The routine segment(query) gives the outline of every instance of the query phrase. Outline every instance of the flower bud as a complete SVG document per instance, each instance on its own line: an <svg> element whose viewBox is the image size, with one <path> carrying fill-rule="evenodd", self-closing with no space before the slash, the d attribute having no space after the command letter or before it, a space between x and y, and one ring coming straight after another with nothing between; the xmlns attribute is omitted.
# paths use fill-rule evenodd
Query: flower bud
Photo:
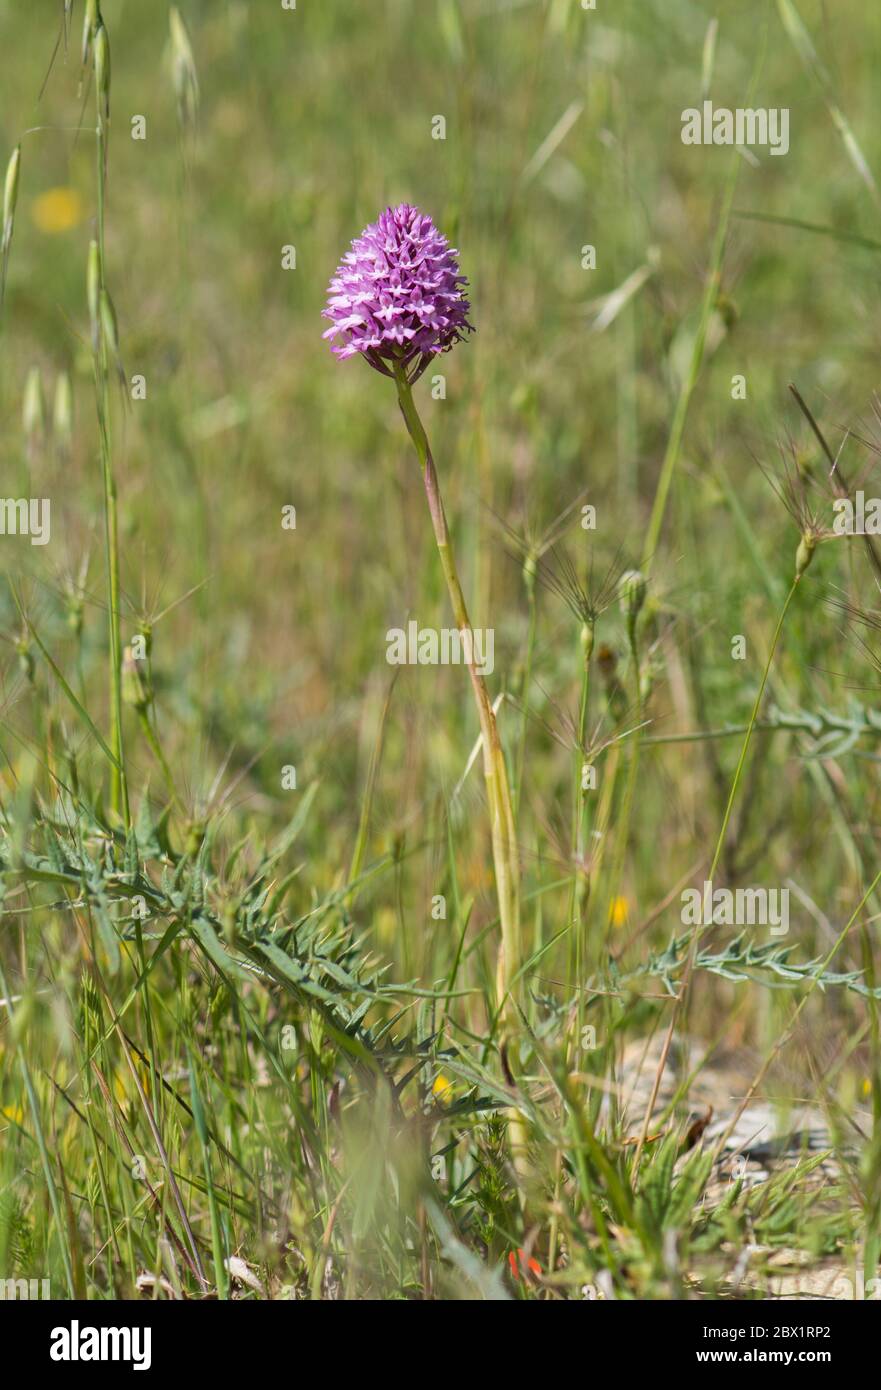
<svg viewBox="0 0 881 1390"><path fill-rule="evenodd" d="M122 694L123 701L139 711L145 710L150 702L150 694L147 682L142 672L141 665L134 657L131 646L127 646L124 651L121 674Z"/></svg>
<svg viewBox="0 0 881 1390"><path fill-rule="evenodd" d="M799 580L811 562L817 543L817 537L809 532L805 532L802 537L797 550L796 557L795 579Z"/></svg>

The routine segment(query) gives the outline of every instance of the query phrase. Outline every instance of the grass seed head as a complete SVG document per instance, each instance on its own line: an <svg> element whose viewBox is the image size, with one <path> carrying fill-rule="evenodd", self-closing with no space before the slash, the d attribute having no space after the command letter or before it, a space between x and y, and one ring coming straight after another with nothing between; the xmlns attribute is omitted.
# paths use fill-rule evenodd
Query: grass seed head
<svg viewBox="0 0 881 1390"><path fill-rule="evenodd" d="M110 47L106 26L100 21L94 35L94 62L96 86L99 114L107 122L110 116L110 88L111 80Z"/></svg>
<svg viewBox="0 0 881 1390"><path fill-rule="evenodd" d="M530 518L518 529L512 527L490 507L486 507L495 524L506 538L506 548L511 558L521 564L521 576L529 596L534 595L539 566L543 556L560 541L587 494L586 489L575 498L542 530Z"/></svg>
<svg viewBox="0 0 881 1390"><path fill-rule="evenodd" d="M589 562L586 580L582 580L578 567L563 545L553 545L545 558L540 559L537 574L540 583L560 598L583 627L594 628L599 618L612 604L618 591L622 572L620 556L616 556L606 570L597 577L593 556Z"/></svg>
<svg viewBox="0 0 881 1390"><path fill-rule="evenodd" d="M53 403L52 428L54 441L60 453L65 457L69 454L72 443L73 429L73 399L70 375L66 370L61 370L56 379Z"/></svg>
<svg viewBox="0 0 881 1390"><path fill-rule="evenodd" d="M19 144L13 151L8 162L4 186L3 217L3 250L6 251L11 240L19 187L21 156L21 148Z"/></svg>
<svg viewBox="0 0 881 1390"><path fill-rule="evenodd" d="M98 27L102 22L98 0L86 0L83 24L81 54L81 62L84 69L87 65L90 57L92 41Z"/></svg>
<svg viewBox="0 0 881 1390"><path fill-rule="evenodd" d="M14 149L7 166L4 187L2 230L0 228L0 305L2 305L5 295L8 261L14 226L15 211L18 197L21 155L21 148L19 144Z"/></svg>
<svg viewBox="0 0 881 1390"><path fill-rule="evenodd" d="M23 394L22 415L22 426L29 452L35 448L45 431L45 406L41 372L39 366L32 366L27 373Z"/></svg>
<svg viewBox="0 0 881 1390"><path fill-rule="evenodd" d="M101 331L109 352L113 360L121 384L124 385L125 379L120 350L119 341L118 321L112 300L107 290L102 288L99 297L99 310Z"/></svg>
<svg viewBox="0 0 881 1390"><path fill-rule="evenodd" d="M199 101L199 87L198 76L191 43L185 24L177 7L172 5L169 16L172 56L172 68L179 120L182 129L192 131L196 123Z"/></svg>

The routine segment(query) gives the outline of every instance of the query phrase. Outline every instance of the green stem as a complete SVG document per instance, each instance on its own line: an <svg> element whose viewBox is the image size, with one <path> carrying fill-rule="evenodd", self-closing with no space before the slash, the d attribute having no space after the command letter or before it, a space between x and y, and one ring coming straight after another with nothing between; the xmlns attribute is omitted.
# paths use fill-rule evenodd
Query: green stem
<svg viewBox="0 0 881 1390"><path fill-rule="evenodd" d="M615 899L620 896L625 866L638 774L643 727L642 675L635 618L629 622L628 638L636 692L636 730L630 745L630 754L615 853L610 879L609 906L606 922L607 932L612 923L612 910Z"/></svg>
<svg viewBox="0 0 881 1390"><path fill-rule="evenodd" d="M95 344L95 377L104 499L110 646L110 699L112 723L112 746L116 762L112 769L111 796L114 812L122 815L127 829L130 823L129 801L124 762L122 719L119 554L116 486L113 475L110 432L109 381L107 343L99 311L98 338ZM101 94L96 92L99 105L96 148L97 152L97 231L100 291L105 293L105 234L106 124L100 108Z"/></svg>
<svg viewBox="0 0 881 1390"><path fill-rule="evenodd" d="M515 822L519 822L519 811L524 772L532 668L536 636L537 618L537 607L534 575L530 575L527 582L529 609L529 621L526 657L523 682L523 705L520 737L517 758L514 794L514 810Z"/></svg>
<svg viewBox="0 0 881 1390"><path fill-rule="evenodd" d="M471 637L466 644L466 657L480 724L484 772L491 819L491 836L501 932L496 981L497 1009L510 1017L520 960L519 921L519 867L513 810L504 756L490 699L485 682L474 661L473 633L455 562L437 476L427 436L414 403L411 386L402 363L395 360L393 367L400 408L418 456L438 552L458 629Z"/></svg>
<svg viewBox="0 0 881 1390"><path fill-rule="evenodd" d="M582 1015L580 982L583 963L582 918L582 891L587 878L582 867L584 860L584 803L583 772L590 687L590 667L594 632L586 624L581 633L582 671L581 692L573 784L571 839L573 859L573 869L570 887L568 920L574 936L574 948L570 955L574 960L575 977L579 990L579 1002L577 1024L577 1038L581 1036Z"/></svg>

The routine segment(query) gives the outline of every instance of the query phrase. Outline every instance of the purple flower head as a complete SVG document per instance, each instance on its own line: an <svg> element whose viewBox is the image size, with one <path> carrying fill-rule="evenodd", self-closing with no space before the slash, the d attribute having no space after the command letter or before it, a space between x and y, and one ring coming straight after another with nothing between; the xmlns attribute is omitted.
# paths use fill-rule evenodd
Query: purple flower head
<svg viewBox="0 0 881 1390"><path fill-rule="evenodd" d="M403 362L411 381L417 380L435 355L447 351L473 329L466 319L470 306L463 292L468 280L460 274L456 252L427 215L406 203L388 209L352 243L329 286L328 305L323 314L333 325L323 335L326 340L341 336L342 342L331 349L342 360L361 353L375 369L392 376L385 362L395 358Z"/></svg>

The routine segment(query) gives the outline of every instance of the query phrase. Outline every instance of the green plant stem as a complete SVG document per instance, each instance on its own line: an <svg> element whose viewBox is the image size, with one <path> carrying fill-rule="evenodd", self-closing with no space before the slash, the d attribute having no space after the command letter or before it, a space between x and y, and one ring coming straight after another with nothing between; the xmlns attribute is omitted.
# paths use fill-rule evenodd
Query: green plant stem
<svg viewBox="0 0 881 1390"><path fill-rule="evenodd" d="M106 361L96 362L96 385L101 402L99 406L102 474L104 492L105 534L109 607L110 670L110 695L112 719L112 746L115 759L112 769L112 805L117 814L122 814L127 828L130 822L127 786L124 768L124 756L122 726L121 659L117 499L115 483L112 472L107 414L108 404Z"/></svg>
<svg viewBox="0 0 881 1390"><path fill-rule="evenodd" d="M529 609L529 620L526 657L523 682L523 705L520 735L517 758L514 792L514 808L515 824L519 822L519 812L525 764L525 756L529 711L530 692L537 623L537 605L535 589L535 579L532 574L527 582Z"/></svg>
<svg viewBox="0 0 881 1390"><path fill-rule="evenodd" d="M106 561L108 593L110 660L110 697L112 724L112 747L116 761L111 770L111 798L114 811L122 816L127 829L131 823L124 760L122 717L119 555L116 484L113 475L110 431L109 378L106 336L99 324L99 337L95 344L95 378L104 500ZM101 291L105 293L105 234L106 123L100 108L101 94L96 93L99 105L96 148L97 152L97 236Z"/></svg>
<svg viewBox="0 0 881 1390"><path fill-rule="evenodd" d="M510 1019L513 1012L509 1009L520 963L519 916L519 867L513 810L504 756L490 699L485 682L474 661L473 633L452 550L440 489L428 439L415 405L411 387L402 364L396 360L394 370L400 408L417 453L422 473L435 539L457 626L460 632L471 634L466 657L480 724L484 772L490 812L492 846L501 931L496 980L497 1008Z"/></svg>
<svg viewBox="0 0 881 1390"><path fill-rule="evenodd" d="M628 638L635 685L636 729L630 747L630 755L614 858L610 878L609 904L606 922L606 931L612 924L612 911L614 899L619 896L624 872L639 766L643 724L642 674L635 618L629 625Z"/></svg>
<svg viewBox="0 0 881 1390"><path fill-rule="evenodd" d="M580 986L583 964L582 917L582 890L587 877L582 868L584 861L584 790L582 785L590 688L590 672L591 656L582 634L582 678L573 785L571 841L573 858L573 870L570 889L568 920L574 936L574 962L575 978L579 992L578 998L577 1037L580 1040L583 1013L582 992Z"/></svg>

